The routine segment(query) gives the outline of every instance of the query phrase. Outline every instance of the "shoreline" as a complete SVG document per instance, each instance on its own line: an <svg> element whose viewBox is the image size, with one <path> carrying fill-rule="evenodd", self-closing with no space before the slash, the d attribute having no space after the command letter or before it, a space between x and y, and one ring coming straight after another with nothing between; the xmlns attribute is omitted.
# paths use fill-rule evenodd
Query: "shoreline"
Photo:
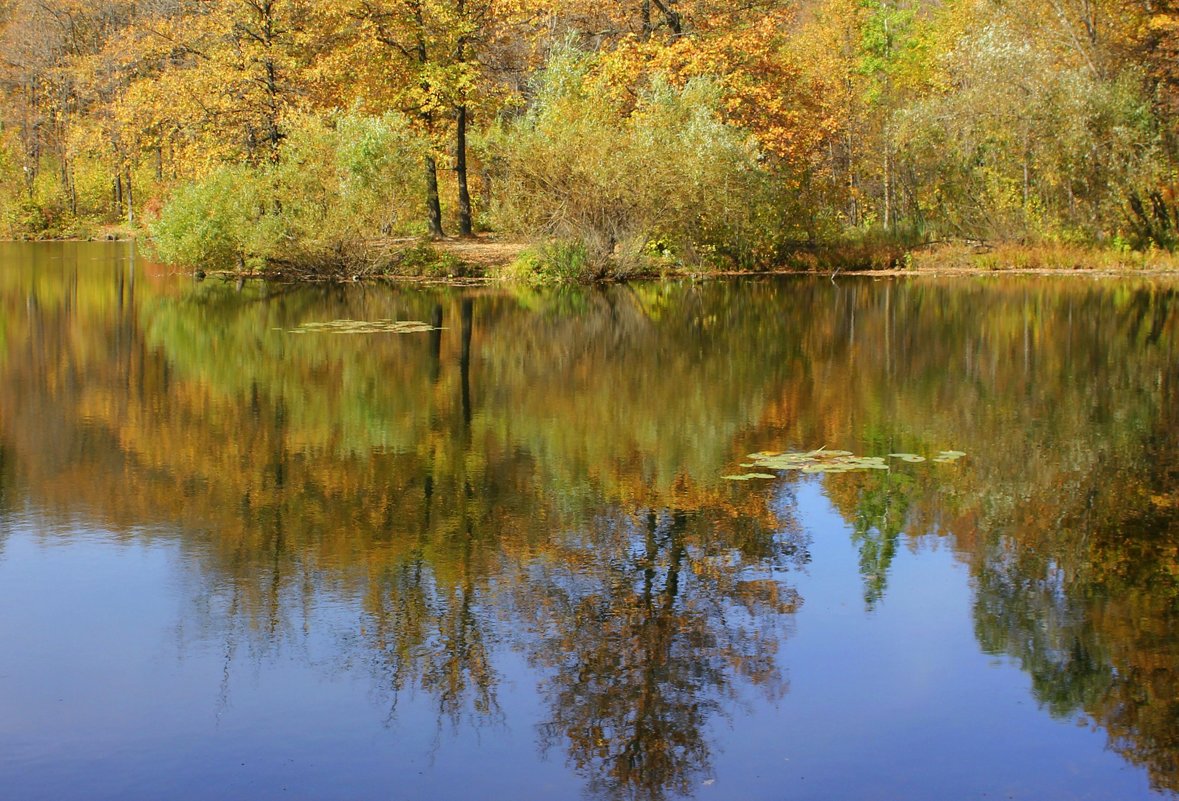
<svg viewBox="0 0 1179 801"><path fill-rule="evenodd" d="M872 256L854 261L878 261L879 266L847 266L849 250L862 257L864 248L854 243L840 243L798 253L800 264L761 269L695 269L679 266L640 271L618 276L607 274L597 280L565 283L586 285L655 280L703 280L737 278L810 277L836 280L842 277L896 278L913 277L1068 276L1096 278L1156 278L1179 277L1179 254L1163 252L1121 252L1108 248L1068 245L938 243L904 247L895 243L868 249ZM398 244L427 247L437 255L434 263L422 266L415 272L378 272L359 267L353 275L344 270L321 273L282 268L267 270L184 269L173 265L176 272L192 274L199 280L215 277L227 280L264 280L294 284L386 282L427 285L482 286L499 283L550 284L562 282L531 280L507 274L511 265L537 245L533 242L502 240L479 237L469 239L397 240ZM84 243L117 244L136 243L142 238L133 235L115 238L6 239L5 243Z"/></svg>
<svg viewBox="0 0 1179 801"><path fill-rule="evenodd" d="M588 287L639 282L684 280L702 282L711 280L800 278L838 280L842 278L909 278L1070 277L1096 279L1165 278L1179 279L1179 268L1126 269L1118 270L1103 268L1011 268L1007 269L926 267L909 269L843 270L832 272L813 270L792 270L672 272L629 275L625 278L606 279L585 283L563 285ZM217 279L226 280L268 281L286 284L357 284L381 282L399 284L429 286L450 286L535 285L508 277L495 275L437 276L378 274L351 277L325 276L321 278L285 277L280 274L257 272L211 271L199 273L199 280Z"/></svg>

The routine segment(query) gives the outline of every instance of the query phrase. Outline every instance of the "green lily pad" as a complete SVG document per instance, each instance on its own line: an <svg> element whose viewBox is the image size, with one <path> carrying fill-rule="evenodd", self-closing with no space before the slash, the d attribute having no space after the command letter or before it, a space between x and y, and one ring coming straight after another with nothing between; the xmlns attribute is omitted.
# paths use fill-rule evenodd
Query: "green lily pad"
<svg viewBox="0 0 1179 801"><path fill-rule="evenodd" d="M926 458L916 454L908 453L893 453L889 456L910 463L921 463L926 461Z"/></svg>
<svg viewBox="0 0 1179 801"><path fill-rule="evenodd" d="M754 479L773 479L778 477L774 475L762 473L748 473L750 474L723 476L723 480L740 481L748 481Z"/></svg>
<svg viewBox="0 0 1179 801"><path fill-rule="evenodd" d="M315 333L342 334L372 334L389 333L398 334L419 333L438 330L428 323L417 321L405 321L389 320L361 321L343 319L331 321L303 323L295 329L290 329L290 333L300 334Z"/></svg>
<svg viewBox="0 0 1179 801"><path fill-rule="evenodd" d="M753 467L783 471L800 471L805 474L844 473L859 470L889 470L888 465L883 457L859 457L847 450L829 450L821 449L804 452L792 452L764 451L748 455Z"/></svg>
<svg viewBox="0 0 1179 801"><path fill-rule="evenodd" d="M849 451L820 449L803 452L764 451L748 454L748 462L741 464L742 469L759 468L763 470L788 471L798 471L808 475L828 473L838 474L856 471L879 470L889 471L888 457L910 463L922 463L928 461L927 457L912 453L890 453L889 457L877 456L857 456ZM940 453L931 460L936 463L951 463L966 455L964 452L947 450ZM725 476L732 480L748 480L752 478L771 478L775 476L754 473L741 476Z"/></svg>

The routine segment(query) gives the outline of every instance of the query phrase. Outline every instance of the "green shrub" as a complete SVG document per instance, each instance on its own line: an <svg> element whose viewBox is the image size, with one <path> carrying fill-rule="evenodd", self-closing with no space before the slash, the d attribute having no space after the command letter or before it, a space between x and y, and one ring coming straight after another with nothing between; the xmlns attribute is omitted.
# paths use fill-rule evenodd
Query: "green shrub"
<svg viewBox="0 0 1179 801"><path fill-rule="evenodd" d="M294 120L277 163L257 167L223 166L199 181L180 187L166 204L151 229L160 257L168 262L209 269L259 268L265 266L318 275L354 275L396 263L396 250L372 245L376 239L413 232L420 214L420 144L402 116L390 114L378 118L343 112L326 118L309 116Z"/></svg>
<svg viewBox="0 0 1179 801"><path fill-rule="evenodd" d="M453 254L440 251L428 242L419 242L410 247L399 250L392 254L388 264L389 271L401 275L434 278L442 278L466 274L465 265Z"/></svg>
<svg viewBox="0 0 1179 801"><path fill-rule="evenodd" d="M353 260L362 242L397 233L413 233L422 216L420 179L421 145L402 115L389 114L378 118L349 113L325 119L307 116L295 121L278 164L274 169L274 191L281 202L284 228L283 247L274 257L294 263L309 263Z"/></svg>
<svg viewBox="0 0 1179 801"><path fill-rule="evenodd" d="M504 270L504 276L511 280L532 284L582 284L603 277L600 267L595 265L584 242L572 240L547 242L525 250Z"/></svg>
<svg viewBox="0 0 1179 801"><path fill-rule="evenodd" d="M160 258L167 262L196 268L215 269L257 268L276 252L282 234L267 173L242 166L226 166L215 170L201 181L181 186L164 207L159 218L150 228Z"/></svg>
<svg viewBox="0 0 1179 801"><path fill-rule="evenodd" d="M496 191L494 218L499 229L559 243L580 242L589 267L568 265L557 272L610 270L623 275L643 267L650 240L660 240L681 262L697 262L715 251L716 237L739 229L751 211L748 203L751 187L762 178L752 141L746 133L723 122L719 114L720 93L715 82L697 78L678 88L657 74L631 109L594 73L595 58L566 47L555 52L536 82L533 102L526 113L494 130L483 146ZM543 263L559 263L565 256L537 254Z"/></svg>

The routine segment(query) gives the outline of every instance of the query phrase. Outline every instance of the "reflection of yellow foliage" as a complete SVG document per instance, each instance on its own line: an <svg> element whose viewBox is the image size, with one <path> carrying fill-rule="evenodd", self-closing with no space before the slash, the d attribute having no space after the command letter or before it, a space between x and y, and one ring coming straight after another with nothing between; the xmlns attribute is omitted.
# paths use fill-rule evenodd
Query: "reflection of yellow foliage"
<svg viewBox="0 0 1179 801"><path fill-rule="evenodd" d="M957 447L971 455L957 464L891 464L888 473L825 476L823 490L854 530L870 595L881 594L897 544L919 547L935 531L970 569L983 594L978 629L990 648L1016 653L1053 703L1087 713L1108 729L1116 749L1148 766L1160 786L1179 786L1167 762L1179 747L1162 728L1169 701L1130 713L1122 701L1144 692L1163 700L1171 689L1168 611L1179 595L1175 492L1179 328L1169 288L1132 282L1118 290L1034 279L996 285L925 280L905 284L796 282L665 286L654 298L650 288L537 294L526 309L499 291L408 293L385 287L267 291L206 284L183 291L165 279L103 266L88 271L66 266L0 272L0 312L7 324L0 418L7 481L47 516L85 514L124 537L172 537L192 553L206 583L231 597L234 618L263 638L276 636L324 591L361 605L366 644L401 679L493 712L495 678L486 640L493 610L510 603L556 644L600 665L617 653L584 635L604 613L641 670L679 636L724 632L705 599L772 621L803 602L767 570L795 547L789 481L741 485L720 478L748 454L772 448L932 454ZM1018 633L1038 599L1069 608L1052 636L1083 642L1105 696L1059 698L1042 663L1067 649L1029 647L1044 631ZM735 636L696 653L720 674L770 686L778 684L767 643ZM378 338L292 336L286 331L306 321L340 318L434 320L444 330ZM613 720L609 706L577 710L605 732ZM524 570L543 575L553 595L532 594ZM466 663L423 644L461 642ZM660 611L657 590L683 600L684 607ZM578 593L576 606L561 606L563 589Z"/></svg>

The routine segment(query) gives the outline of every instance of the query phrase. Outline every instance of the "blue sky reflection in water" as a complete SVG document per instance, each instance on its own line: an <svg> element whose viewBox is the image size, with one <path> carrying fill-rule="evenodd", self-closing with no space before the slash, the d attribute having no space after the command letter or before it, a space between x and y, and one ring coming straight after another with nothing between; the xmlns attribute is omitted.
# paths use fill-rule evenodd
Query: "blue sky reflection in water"
<svg viewBox="0 0 1179 801"><path fill-rule="evenodd" d="M9 798L607 798L1162 798L1179 785L1176 612L1177 325L1171 286L1146 282L1012 279L634 285L597 292L195 285L108 245L3 246L0 279L0 797ZM960 464L893 464L891 470L726 483L751 451L823 447L863 454L967 452ZM290 336L297 325L343 319L441 322L435 333Z"/></svg>

